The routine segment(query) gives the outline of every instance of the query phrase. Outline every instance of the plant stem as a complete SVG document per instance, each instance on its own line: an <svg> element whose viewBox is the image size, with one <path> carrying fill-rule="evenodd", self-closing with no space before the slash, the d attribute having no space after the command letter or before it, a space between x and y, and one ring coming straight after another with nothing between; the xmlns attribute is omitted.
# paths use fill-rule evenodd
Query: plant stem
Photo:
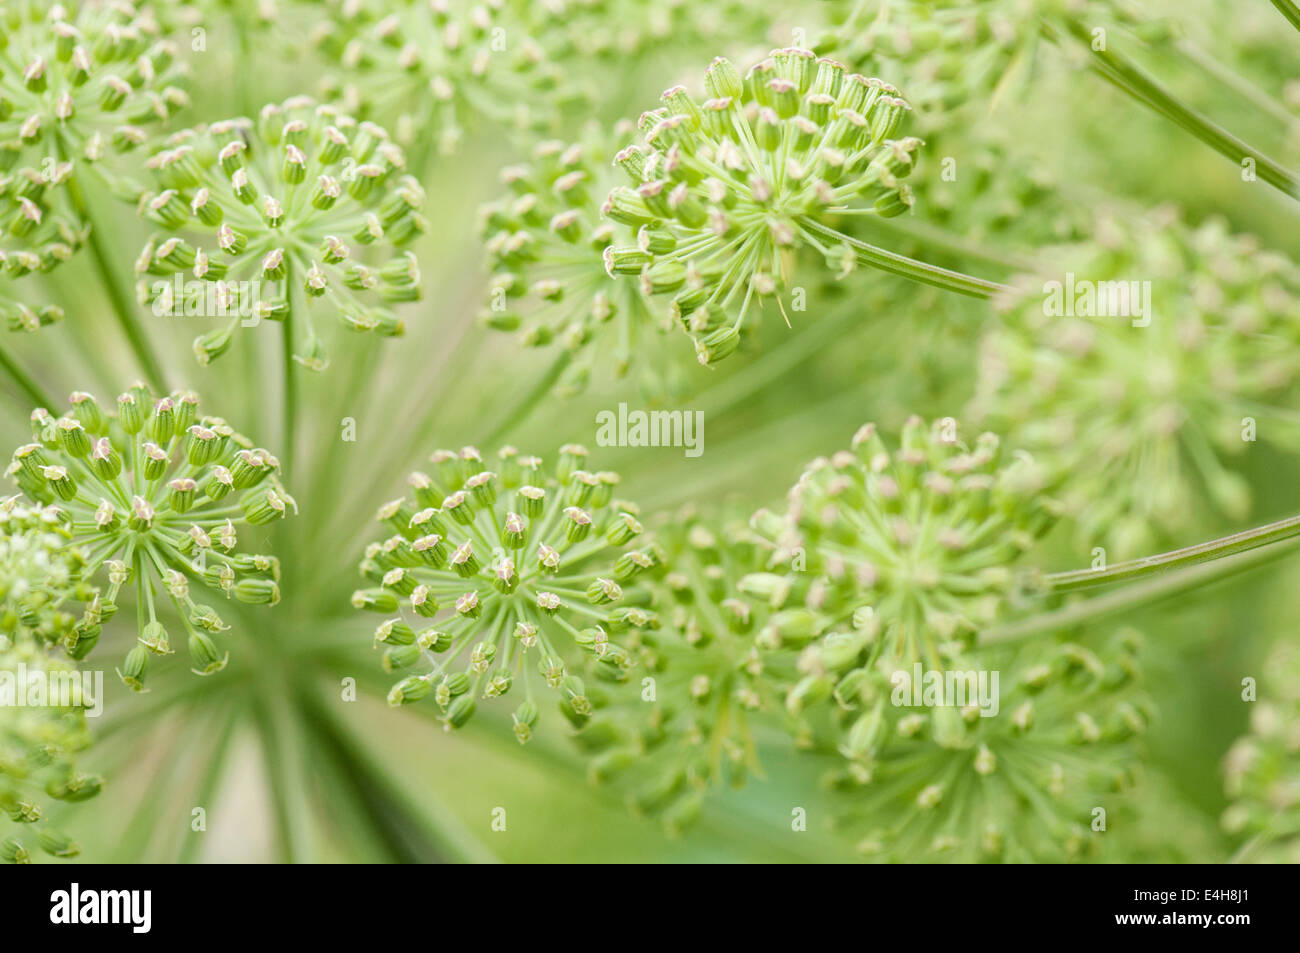
<svg viewBox="0 0 1300 953"><path fill-rule="evenodd" d="M1045 577L1053 592L1065 592L1117 582L1132 580L1164 571L1211 561L1295 537L1300 535L1300 514L1262 526L1164 553L1121 562L1100 570L1084 569L1051 574Z"/></svg>
<svg viewBox="0 0 1300 953"><path fill-rule="evenodd" d="M1273 4L1282 15L1298 30L1300 30L1300 9L1290 0L1272 0Z"/></svg>
<svg viewBox="0 0 1300 953"><path fill-rule="evenodd" d="M299 290L299 269L294 267L286 278L290 285L290 308L282 324L283 362L282 445L284 449L283 472L287 478L293 475L293 469L298 392L297 362L294 358L294 338L293 325L296 320L306 320L306 305Z"/></svg>
<svg viewBox="0 0 1300 953"><path fill-rule="evenodd" d="M90 212L75 176L70 176L67 183L70 198L78 215L89 227L88 248L101 284L108 294L116 318L141 367L148 382L157 392L165 393L167 389L166 375L160 362L137 319L130 295L124 291L102 241L102 229Z"/></svg>
<svg viewBox="0 0 1300 953"><path fill-rule="evenodd" d="M1148 579L1141 583L1044 613L992 627L979 635L979 645L997 644L1047 633L1074 626L1140 606L1147 605L1208 583L1217 582L1233 574L1264 564L1296 550L1297 537L1293 537L1277 545L1263 546L1199 565L1190 565L1169 574Z"/></svg>
<svg viewBox="0 0 1300 953"><path fill-rule="evenodd" d="M53 408L54 404L42 388L10 355L7 347L0 345L0 364L19 388L35 405L47 408Z"/></svg>
<svg viewBox="0 0 1300 953"><path fill-rule="evenodd" d="M1249 145L1181 101L1153 77L1119 54L1107 49L1093 50L1086 26L1073 19L1066 21L1067 28L1094 56L1093 66L1099 74L1123 91L1179 126L1236 164L1247 158L1253 159L1258 177L1293 198L1300 198L1300 178L1260 151Z"/></svg>
<svg viewBox="0 0 1300 953"><path fill-rule="evenodd" d="M987 299L998 293L1012 290L1009 286L947 269L891 252L849 236L805 217L799 221L803 229L835 243L852 247L860 263L919 282L973 297Z"/></svg>

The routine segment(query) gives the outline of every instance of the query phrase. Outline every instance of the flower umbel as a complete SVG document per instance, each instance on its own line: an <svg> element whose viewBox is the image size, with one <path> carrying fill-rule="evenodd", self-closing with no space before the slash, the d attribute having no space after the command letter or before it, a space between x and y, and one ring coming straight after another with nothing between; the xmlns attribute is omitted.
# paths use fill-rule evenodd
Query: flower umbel
<svg viewBox="0 0 1300 953"><path fill-rule="evenodd" d="M533 689L537 676L559 695L561 712L577 727L588 721L592 707L577 663L585 657L599 681L625 680L634 658L617 640L659 625L636 578L657 563L651 549L633 547L643 532L632 505L613 498L617 474L585 470L587 450L575 445L562 447L552 468L509 447L499 452L496 470L488 470L476 448L433 453L433 473L415 472L410 478L414 496L385 503L377 517L396 534L369 546L360 570L375 586L354 592L353 606L390 616L375 630L375 645L383 645L386 670L420 669L392 686L390 704L412 703L430 694L443 710L447 728L461 727L473 714L478 699L508 694L520 679L524 698L514 712L515 734L522 744L530 739L539 712Z"/></svg>
<svg viewBox="0 0 1300 953"><path fill-rule="evenodd" d="M800 663L805 677L791 692L786 703L796 715L811 700L827 698L843 682L880 660L906 668L916 661L938 670L972 643L980 627L992 621L1017 594L1033 585L1034 574L1015 565L1054 522L1056 507L1037 468L1026 458L1007 459L997 436L985 432L970 447L959 440L956 421L946 417L929 426L915 416L904 424L897 444L891 448L872 423L862 426L853 438L851 449L812 462L789 493L787 510L782 515L760 510L752 524L770 548L769 568L796 581L807 574L826 587L821 601L831 620L852 620L846 631L834 631L809 645Z"/></svg>
<svg viewBox="0 0 1300 953"><path fill-rule="evenodd" d="M640 117L646 146L629 146L615 158L633 184L612 190L602 210L608 219L638 229L638 243L605 248L606 268L612 276L637 278L648 292L673 295L672 314L695 340L699 360L707 365L735 351L749 307L786 289L798 248L813 248L837 265L847 254L827 220L841 214L898 215L910 206L910 193L900 180L911 171L921 142L910 138L896 139L910 109L892 85L848 72L842 65L794 48L777 50L742 77L727 59L717 58L706 72L707 100L700 104L681 86L665 91L662 106Z"/></svg>
<svg viewBox="0 0 1300 953"><path fill-rule="evenodd" d="M741 787L752 773L762 775L754 723L780 723L783 691L792 683L805 610L789 592L760 599L740 591L739 579L761 568L765 553L740 522L722 519L715 525L688 508L666 520L656 538L664 564L646 580L663 627L643 633L637 654L648 677L614 688L593 700L598 710L588 725L574 736L575 744L590 755L589 773L594 781L618 786L635 812L659 817L670 832L680 832L697 816L710 790L724 785Z"/></svg>
<svg viewBox="0 0 1300 953"><path fill-rule="evenodd" d="M557 388L565 396L583 389L595 369L615 378L625 376L633 359L644 358L647 347L658 343L665 326L653 317L648 302L634 282L614 282L605 271L602 252L616 241L619 227L600 218L600 204L613 171L608 159L614 152L606 135L596 131L579 143L567 144L552 140L537 145L530 162L503 169L502 178L514 193L480 209L480 228L494 272L482 321L497 330L518 331L524 345L540 347L559 342L573 357Z"/></svg>
<svg viewBox="0 0 1300 953"><path fill-rule="evenodd" d="M96 623L84 635L98 639L98 627L116 612L121 588L133 583L137 595L138 643L127 656L120 674L129 687L142 691L150 657L173 652L156 603L164 592L172 601L188 634L187 646L195 672L206 675L224 668L225 658L211 637L229 628L212 606L197 602L191 594L191 582L247 604L272 605L279 601L279 561L272 555L238 553L238 526L261 526L286 517L297 506L277 479L278 461L219 418L199 415L197 395L183 391L156 400L146 386L138 383L117 398L117 414L105 413L93 396L80 392L71 395L72 410L57 419L41 408L32 415L35 441L16 450L7 473L28 498L57 510L74 543L86 551L86 578L102 570L109 581L102 600L91 603L85 621ZM81 658L89 648L79 641L74 655Z"/></svg>
<svg viewBox="0 0 1300 953"><path fill-rule="evenodd" d="M0 822L0 863L30 863L34 849L57 858L75 857L81 849L64 831L48 823L46 798L67 802L86 801L101 791L103 779L79 772L75 755L90 743L83 710L94 702L82 693L83 681L68 663L50 657L42 648L26 641L14 642L12 635L0 634L0 680L5 680L12 695L0 705L0 814L13 824ZM71 688L70 705L57 704L45 693L46 687L61 684ZM29 703L39 696L40 704Z"/></svg>
<svg viewBox="0 0 1300 953"><path fill-rule="evenodd" d="M381 128L303 97L264 107L257 120L233 119L179 133L148 160L161 188L141 197L142 213L173 234L152 239L136 264L139 274L168 277L181 273L216 286L220 317L233 315L223 326L196 338L193 351L206 364L230 348L236 328L268 320L293 322L296 361L313 370L325 369L329 360L311 317L314 305L333 313L350 330L400 336L404 325L392 311L373 302L412 302L420 297L420 274L413 254L398 250L425 230L422 188L405 171L404 155ZM175 306L171 282L144 279L141 293L151 300L164 295L163 305Z"/></svg>
<svg viewBox="0 0 1300 953"><path fill-rule="evenodd" d="M850 707L840 713L839 752L850 762L828 778L850 805L838 823L861 836L857 849L877 859L899 861L926 859L966 862L1031 862L1062 858L1083 859L1096 852L1099 838L1108 836L1093 826L1098 810L1133 783L1141 738L1151 717L1150 705L1140 690L1136 634L1122 631L1097 652L1075 642L1033 643L1011 649L980 652L955 662L954 669L999 674L999 711L983 716L978 704L917 708L898 703L885 671L859 682L858 690L843 699Z"/></svg>

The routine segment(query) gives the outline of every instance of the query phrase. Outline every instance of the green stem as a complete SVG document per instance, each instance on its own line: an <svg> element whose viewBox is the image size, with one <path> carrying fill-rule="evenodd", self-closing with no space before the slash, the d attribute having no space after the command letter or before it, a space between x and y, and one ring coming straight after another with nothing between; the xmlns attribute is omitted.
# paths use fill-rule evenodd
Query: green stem
<svg viewBox="0 0 1300 953"><path fill-rule="evenodd" d="M1123 91L1182 128L1236 164L1249 157L1254 161L1258 177L1289 196L1300 198L1300 179L1278 163L1182 102L1153 77L1119 54L1108 49L1097 50L1092 48L1090 34L1084 25L1075 20L1066 20L1067 29L1094 55L1093 66L1101 76Z"/></svg>
<svg viewBox="0 0 1300 953"><path fill-rule="evenodd" d="M167 392L166 375L137 318L131 296L124 291L102 241L102 229L91 213L74 175L67 182L70 198L78 215L89 227L88 246L91 258L102 286L108 295L116 318L141 367L149 384L158 392Z"/></svg>
<svg viewBox="0 0 1300 953"><path fill-rule="evenodd" d="M290 308L282 323L283 367L282 444L284 453L283 472L287 480L293 473L294 452L297 414L298 388L297 362L294 357L294 336L293 325L295 321L306 318L306 306L298 289L299 274L297 268L292 268L286 279L290 284Z"/></svg>
<svg viewBox="0 0 1300 953"><path fill-rule="evenodd" d="M23 393L27 395L29 401L40 407L53 408L54 404L42 388L21 366L16 363L9 353L8 348L0 344L0 364Z"/></svg>
<svg viewBox="0 0 1300 953"><path fill-rule="evenodd" d="M1135 579L1169 570L1211 561L1295 537L1300 535L1300 514L1262 526L1164 553L1121 562L1103 569L1083 569L1051 574L1045 577L1053 592L1064 592Z"/></svg>
<svg viewBox="0 0 1300 953"><path fill-rule="evenodd" d="M1148 579L1138 584L1069 605L1059 609L993 627L980 633L979 645L997 644L1066 629L1134 608L1151 604L1269 562L1295 551L1297 539L1293 537L1283 543L1238 553L1208 563L1187 566L1174 572Z"/></svg>
<svg viewBox="0 0 1300 953"><path fill-rule="evenodd" d="M859 263L915 281L973 297L987 299L1001 292L1012 291L1009 286L947 269L891 252L847 235L807 218L801 218L799 223L806 233L811 232L834 243L848 246L854 250Z"/></svg>
<svg viewBox="0 0 1300 953"><path fill-rule="evenodd" d="M1300 30L1300 9L1290 0L1270 0L1273 4L1282 15L1298 30Z"/></svg>

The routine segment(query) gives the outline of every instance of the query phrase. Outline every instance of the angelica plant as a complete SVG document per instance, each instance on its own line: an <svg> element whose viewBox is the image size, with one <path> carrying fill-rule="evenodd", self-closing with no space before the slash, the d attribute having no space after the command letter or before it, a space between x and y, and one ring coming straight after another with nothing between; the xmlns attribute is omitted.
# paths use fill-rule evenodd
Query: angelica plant
<svg viewBox="0 0 1300 953"><path fill-rule="evenodd" d="M213 637L229 629L216 608L193 598L191 584L209 589L217 597L253 605L273 605L279 601L279 561L274 555L239 552L240 527L260 527L296 512L296 503L277 479L278 460L219 418L200 414L198 396L188 391L157 398L139 382L117 397L115 411L105 410L91 394L76 391L70 398L71 410L57 419L42 407L31 415L35 440L16 449L6 473L29 499L54 511L73 542L85 549L85 577L101 574L108 580L102 597L88 605L81 624L63 640L73 658L83 658L98 642L102 626L116 615L123 588L134 588L137 611L137 643L128 653L118 674L131 690L144 690L151 657L174 652L157 604L167 598L174 605L187 635L187 648L194 672L205 675L220 671L228 660Z"/></svg>
<svg viewBox="0 0 1300 953"><path fill-rule="evenodd" d="M523 697L513 712L514 732L521 745L530 739L541 712L533 689L543 684L556 694L563 716L579 727L591 717L591 704L582 675L588 670L601 681L626 680L635 660L622 641L659 624L636 579L657 564L655 552L644 544L635 506L614 496L620 478L613 472L587 470L587 449L566 444L550 462L504 447L490 470L477 449L438 450L429 458L435 472L416 471L409 477L413 495L383 504L377 518L395 534L368 546L360 571L372 585L353 593L353 607L389 616L374 631L375 645L384 647L383 665L390 672L415 669L392 686L389 704L409 704L431 695L449 729L462 727L474 714L479 700L515 693Z"/></svg>
<svg viewBox="0 0 1300 953"><path fill-rule="evenodd" d="M0 407L17 495L0 502L0 702L10 673L83 688L44 707L0 704L0 858L37 861L73 853L94 861L840 860L998 862L1288 860L1296 846L1293 665L1259 574L1300 552L1294 488L1297 269L1286 253L1298 113L1288 1L1216 11L1210 3L902 0L764 6L730 0L196 0L162 3L0 1L0 315L17 334L0 334ZM667 439L646 447L601 423L639 402ZM1106 318L1080 288L1108 293L1119 282L1141 296ZM413 458L473 439L502 452L437 451L402 485ZM119 671L102 699L84 689L99 668ZM1187 223L1147 206L1177 201ZM1239 122L1277 158L1228 130Z"/></svg>
<svg viewBox="0 0 1300 953"><path fill-rule="evenodd" d="M711 789L743 786L751 775L763 776L757 739L763 727L775 733L785 726L781 689L794 682L797 650L811 635L811 613L800 604L800 598L816 600L816 592L773 591L758 599L740 589L741 578L761 568L764 551L740 521L715 520L688 509L664 519L655 540L664 557L645 582L663 626L643 632L637 649L645 675L604 693L590 722L574 735L574 743L589 757L588 776L621 792L634 813L658 817L669 832L680 833L696 819Z"/></svg>
<svg viewBox="0 0 1300 953"><path fill-rule="evenodd" d="M1300 701L1300 660L1294 646L1282 641L1265 660L1261 697L1251 709L1250 731L1232 744L1224 759L1225 791L1231 802L1221 818L1224 830L1244 840L1237 858L1254 862L1295 863L1300 856L1300 720L1296 719Z"/></svg>
<svg viewBox="0 0 1300 953"><path fill-rule="evenodd" d="M876 859L1028 862L1096 856L1104 838L1125 836L1111 827L1096 828L1097 810L1114 809L1133 782L1140 759L1142 739L1153 712L1141 689L1135 633L1123 632L1095 650L1077 642L1034 644L967 657L953 666L976 695L974 682L991 672L1001 676L995 712L971 700L960 706L916 707L903 682L880 670L860 680L855 691L844 696L843 729L835 735L846 767L831 771L826 781L846 793L839 824L856 838L859 852Z"/></svg>
<svg viewBox="0 0 1300 953"><path fill-rule="evenodd" d="M838 215L899 215L910 207L910 191L902 180L911 172L922 142L900 135L910 108L893 85L857 74L804 48L776 50L742 76L730 61L718 57L705 73L708 98L699 104L683 86L665 91L662 106L641 116L645 146L631 145L615 158L632 182L611 192L602 211L609 220L635 228L644 236L636 245L610 245L603 253L610 275L636 279L653 294L672 294L672 315L693 338L700 363L711 364L733 353L740 344L746 316L766 298L780 297L791 285L794 254L801 248L820 254L824 266L838 268L858 261L967 294L986 295L993 285L907 259L851 238L829 224Z"/></svg>
<svg viewBox="0 0 1300 953"><path fill-rule="evenodd" d="M528 4L507 0L475 3L470 0L396 0L395 4L361 0L354 2L334 2L315 40L340 69L323 82L322 95L343 102L363 116L391 125L402 143L436 143L439 151L452 152L464 137L466 123L485 120L523 132L548 128L559 99L575 94L566 88L569 77L528 30Z"/></svg>
<svg viewBox="0 0 1300 953"><path fill-rule="evenodd" d="M1082 545L1106 547L1123 559L1178 535L1198 498L1208 500L1236 519L1246 516L1250 491L1232 466L1255 438L1291 447L1297 437L1289 413L1300 371L1292 317L1300 301L1300 270L1285 256L1262 251L1251 237L1233 235L1215 221L1191 230L1167 210L1153 222L1153 229L1139 231L1115 215L1100 216L1091 241L1059 255L1062 266L1018 283L1017 291L998 301L1006 318L989 332L982 346L974 412L992 427L1013 432L1041 465L1064 477L1062 492Z"/></svg>
<svg viewBox="0 0 1300 953"><path fill-rule="evenodd" d="M985 432L969 445L960 439L952 417L928 424L914 416L905 423L897 441L887 441L871 423L858 429L850 449L811 462L789 493L785 512L759 511L752 524L768 549L766 576L757 575L742 583L748 587L785 585L807 573L824 585L821 629L828 630L833 622L851 620L845 631L834 631L809 647L801 664L806 674L786 699L793 713L832 694L844 679L855 679L879 661L905 668L918 661L939 670L970 646L981 627L994 621L1018 595L1042 586L1037 572L1020 561L1055 521L1057 508L1043 472L1028 459L1007 453L996 436Z"/></svg>
<svg viewBox="0 0 1300 953"><path fill-rule="evenodd" d="M663 336L665 324L636 283L612 281L604 267L603 251L620 239L631 241L631 234L620 235L621 227L600 218L600 205L611 184L614 151L609 134L593 128L581 141L569 144L549 139L535 147L530 163L507 166L500 176L512 192L480 209L480 228L492 271L482 321L493 329L518 333L521 343L529 347L560 346L564 365L555 389L566 396L584 390L594 373L602 377L624 378L634 361L645 361Z"/></svg>
<svg viewBox="0 0 1300 953"><path fill-rule="evenodd" d="M140 148L150 140L150 130L189 104L181 85L186 71L149 8L123 3L91 2L72 4L12 1L0 5L3 39L0 43L0 215L7 233L0 247L0 315L12 330L34 330L61 317L56 307L30 306L11 280L36 272L47 273L68 259L92 234L84 192L99 187L121 188L119 176L103 166L111 155Z"/></svg>
<svg viewBox="0 0 1300 953"><path fill-rule="evenodd" d="M0 810L8 819L0 828L0 862L27 863L36 849L57 857L75 856L79 848L64 831L49 822L46 799L74 802L91 798L102 788L102 779L78 771L75 754L90 743L83 710L96 704L71 664L52 653L52 648L78 636L77 608L98 596L85 580L85 552L70 543L70 534L55 508L27 506L12 497L0 502ZM65 684L70 690L67 698L51 698L49 692Z"/></svg>
<svg viewBox="0 0 1300 953"><path fill-rule="evenodd" d="M204 365L229 350L239 329L268 320L281 322L294 362L316 371L329 365L325 346L311 317L314 303L352 330L394 336L403 333L403 323L389 308L376 304L417 300L421 277L414 255L400 249L424 230L422 188L405 173L405 156L381 128L302 97L264 107L256 120L233 119L179 133L147 161L160 187L140 197L144 215L170 232L149 241L136 266L141 276L192 275L196 281L214 283L224 324L195 338L194 355ZM150 282L146 276L141 291L166 313L179 305L171 282Z"/></svg>

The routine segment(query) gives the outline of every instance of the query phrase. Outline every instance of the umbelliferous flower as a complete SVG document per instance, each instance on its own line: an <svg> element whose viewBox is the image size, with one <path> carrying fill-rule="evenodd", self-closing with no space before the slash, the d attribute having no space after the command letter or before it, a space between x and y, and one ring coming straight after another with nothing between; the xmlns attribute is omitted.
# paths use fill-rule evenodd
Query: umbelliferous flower
<svg viewBox="0 0 1300 953"><path fill-rule="evenodd" d="M1104 22L1107 29L1137 31L1155 40L1167 30L1148 13L1141 13L1124 0L1092 0L1088 3L1051 0L983 0L972 4L941 0L903 0L891 3L887 16L878 16L872 7L861 5L838 5L827 12L838 21L819 38L818 48L854 64L871 63L874 69L885 65L906 77L927 128L967 103L975 103L985 114L1004 100L1023 95L1043 69L1046 50L1052 49L1044 38L1063 39L1069 22L1088 10L1088 26ZM1055 52L1048 60L1062 64L1078 61Z"/></svg>
<svg viewBox="0 0 1300 953"><path fill-rule="evenodd" d="M780 727L784 719L782 693L795 680L796 649L809 634L802 593L785 592L759 600L739 588L741 578L761 568L765 552L740 521L725 519L714 523L689 508L664 521L655 541L663 554L662 565L646 581L663 627L644 633L637 651L647 676L593 698L598 711L573 741L590 756L589 775L597 782L618 786L635 812L659 817L671 832L681 831L696 817L710 790L725 785L740 788L751 774L761 774L757 725Z"/></svg>
<svg viewBox="0 0 1300 953"><path fill-rule="evenodd" d="M400 142L414 148L418 141L436 142L443 153L452 151L463 138L466 123L486 120L508 128L537 131L551 125L557 104L573 95L565 71L550 59L530 24L530 4L506 0L398 0L394 4L371 0L350 0L336 4L315 34L323 51L342 68L337 75L327 78L322 95L342 103L357 114L391 125Z"/></svg>
<svg viewBox="0 0 1300 953"><path fill-rule="evenodd" d="M1146 224L1130 225L1107 213L1099 219L1094 242L1066 249L1043 275L1024 279L1002 303L1006 318L990 330L982 347L974 416L1017 440L1041 465L1064 477L1064 499L1083 548L1106 547L1111 558L1125 558L1175 541L1203 497L1234 518L1244 517L1249 505L1248 486L1225 463L1259 440L1295 447L1298 436L1290 412L1300 372L1294 317L1300 307L1300 269L1284 256L1262 250L1250 237L1232 235L1217 221L1189 228L1164 211Z"/></svg>
<svg viewBox="0 0 1300 953"><path fill-rule="evenodd" d="M0 632L12 642L44 646L64 646L74 652L94 623L95 614L103 611L96 591L87 581L87 554L85 548L72 544L72 534L61 511L55 506L27 505L17 495L0 501ZM90 604L81 620L71 610L84 603Z"/></svg>
<svg viewBox="0 0 1300 953"><path fill-rule="evenodd" d="M75 642L64 640L74 657L82 658L99 637L99 627L116 613L121 589L133 583L138 605L138 640L119 672L127 686L142 691L151 656L173 652L156 603L167 593L188 635L187 645L194 671L206 675L224 668L225 659L212 637L229 628L212 606L196 601L190 590L193 583L248 605L272 605L279 601L279 561L272 555L238 553L239 527L262 526L285 517L297 506L277 478L278 461L219 418L200 415L197 395L182 391L158 399L141 383L118 396L116 414L104 410L92 395L79 391L71 396L71 410L58 419L42 408L32 414L34 441L17 449L6 472L29 499L57 510L74 543L87 552L85 578L103 572L109 582L102 598L89 606Z"/></svg>
<svg viewBox="0 0 1300 953"><path fill-rule="evenodd" d="M99 171L94 184L113 178L98 165L110 150L127 151L147 142L146 126L164 120L189 100L174 84L184 72L150 12L125 3L92 2L48 4L19 0L2 6L4 63L0 71L0 293L0 317L11 330L33 331L62 317L58 308L25 304L9 281L36 272L47 272L68 260L86 239L88 232L74 189L85 187L88 168Z"/></svg>
<svg viewBox="0 0 1300 953"><path fill-rule="evenodd" d="M21 158L38 165L41 158L92 164L102 159L110 148L125 152L147 142L148 135L143 127L163 121L188 104L188 96L174 84L186 73L171 42L165 39L151 11L128 2L89 0L73 4L9 0L0 12L4 19L5 70L0 77L0 156L8 156L9 165Z"/></svg>
<svg viewBox="0 0 1300 953"><path fill-rule="evenodd" d="M672 314L695 340L699 360L711 364L736 350L749 308L787 289L797 249L813 249L835 264L856 256L827 222L838 215L896 215L908 209L911 194L901 180L912 170L921 142L912 138L896 138L910 109L892 85L848 72L840 63L817 58L810 50L779 49L750 69L744 79L728 60L718 57L705 74L709 99L699 104L681 85L665 91L662 106L640 117L646 145L628 147L615 158L633 184L612 190L603 209L606 218L638 230L637 243L608 246L603 254L610 275L636 279L651 293L672 295Z"/></svg>
<svg viewBox="0 0 1300 953"><path fill-rule="evenodd" d="M1124 630L1095 651L1078 642L1060 640L978 652L933 675L967 677L968 700L960 704L941 694L934 703L928 690L879 671L858 681L857 690L844 696L843 727L835 739L848 764L832 772L827 781L845 793L848 806L837 823L860 838L857 849L870 857L884 861L1049 862L1084 859L1098 852L1101 839L1125 835L1096 822L1121 803L1115 798L1132 785L1152 707L1140 689L1137 634ZM994 689L987 707L975 700L981 677Z"/></svg>
<svg viewBox="0 0 1300 953"><path fill-rule="evenodd" d="M302 97L264 107L256 121L238 118L180 132L148 160L160 188L141 197L141 212L172 234L152 238L137 261L144 295L160 313L184 313L224 319L219 327L195 338L194 353L205 364L230 348L236 330L266 320L291 322L296 361L316 371L328 365L324 345L311 318L316 307L334 313L349 330L399 336L404 326L393 312L372 302L412 302L420 297L420 274L413 254L399 250L425 229L422 188L405 171L404 155L381 128Z"/></svg>
<svg viewBox="0 0 1300 953"><path fill-rule="evenodd" d="M353 594L353 606L388 616L375 630L375 644L385 646L384 667L391 672L414 669L393 686L388 699L395 706L431 696L443 710L447 729L460 727L472 716L478 700L522 691L523 698L514 713L514 731L520 743L528 742L540 713L533 692L538 678L558 694L562 714L577 727L589 720L592 705L579 669L583 659L598 681L626 680L634 658L620 641L660 623L637 579L657 563L652 549L636 546L643 532L633 505L613 497L620 478L609 471L587 471L587 451L578 445L562 446L553 465L505 447L490 471L475 447L433 453L433 473L411 473L412 496L383 504L377 518L395 534L368 547L360 571L374 585Z"/></svg>
<svg viewBox="0 0 1300 953"><path fill-rule="evenodd" d="M0 633L0 815L8 819L0 824L0 863L29 863L36 849L55 857L71 857L79 853L79 847L63 830L48 823L46 799L77 803L97 795L102 787L102 778L78 771L75 755L91 742L83 711L95 702L83 692L84 682L68 663L50 657L43 648L25 640L15 642L13 633ZM52 685L61 693L57 699L48 695Z"/></svg>
<svg viewBox="0 0 1300 953"><path fill-rule="evenodd" d="M567 144L551 139L536 146L530 162L504 168L501 178L513 193L480 209L480 229L493 271L483 321L488 327L518 333L524 345L538 347L559 344L572 356L557 387L561 394L570 395L583 389L594 370L622 378L634 359L645 360L647 349L658 345L666 325L652 315L651 306L635 283L613 281L605 271L602 252L617 240L619 227L600 218L600 204L611 185L613 148L607 134L595 129L579 143Z"/></svg>
<svg viewBox="0 0 1300 953"><path fill-rule="evenodd" d="M1228 833L1250 840L1240 859L1256 862L1300 863L1300 653L1293 644L1283 639L1267 657L1259 683L1259 698L1250 705L1250 731L1232 744L1223 762L1225 791L1231 803L1222 816L1222 825Z"/></svg>
<svg viewBox="0 0 1300 953"><path fill-rule="evenodd" d="M0 503L0 810L14 825L0 824L0 861L25 863L36 846L55 856L72 856L78 849L66 834L48 825L42 801L47 797L68 801L85 800L100 791L101 779L83 775L76 770L74 754L89 742L83 710L96 704L83 679L66 663L50 656L51 647L76 643L85 623L74 614L76 607L97 597L85 580L85 552L73 544L61 514L52 507L28 506L13 496Z"/></svg>
<svg viewBox="0 0 1300 953"><path fill-rule="evenodd" d="M71 162L52 162L45 173L29 165L0 172L0 223L4 228L0 246L0 318L12 331L33 331L63 318L61 309L50 306L33 307L17 299L12 281L33 273L48 272L70 258L88 235L63 193L73 167ZM0 163L4 162L4 153L0 152Z"/></svg>
<svg viewBox="0 0 1300 953"><path fill-rule="evenodd" d="M741 582L749 590L787 585L806 574L821 586L819 637L807 646L799 663L804 676L786 698L793 714L829 697L878 662L906 669L917 661L939 670L970 646L981 627L992 622L1019 593L1033 587L1034 572L1017 564L1054 521L1056 509L1038 469L1025 457L1008 458L995 434L981 434L971 446L961 441L955 420L943 417L929 427L915 416L904 424L897 444L891 448L872 423L858 429L850 449L812 462L789 493L785 513L758 512L752 526L769 546L769 571ZM833 620L849 620L851 625L832 629Z"/></svg>

